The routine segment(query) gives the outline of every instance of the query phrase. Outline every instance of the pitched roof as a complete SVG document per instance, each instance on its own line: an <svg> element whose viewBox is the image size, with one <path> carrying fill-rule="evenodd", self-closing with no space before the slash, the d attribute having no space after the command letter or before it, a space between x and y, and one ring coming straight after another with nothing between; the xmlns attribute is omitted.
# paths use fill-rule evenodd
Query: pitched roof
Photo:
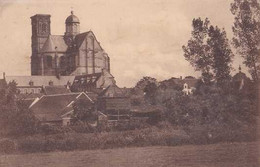
<svg viewBox="0 0 260 167"><path fill-rule="evenodd" d="M186 79L186 78L182 80L183 84L186 84L184 83L188 84L188 86L189 88L194 87L195 88L196 87L199 80L200 79L194 79L196 78L192 79Z"/></svg>
<svg viewBox="0 0 260 167"><path fill-rule="evenodd" d="M76 35L75 37L75 41L78 48L80 47L83 42L86 38L86 37L89 33L90 31L82 33Z"/></svg>
<svg viewBox="0 0 260 167"><path fill-rule="evenodd" d="M113 84L111 85L110 85L99 94L99 97L125 97L125 94L124 93L117 85Z"/></svg>
<svg viewBox="0 0 260 167"><path fill-rule="evenodd" d="M70 93L70 90L66 88L67 87L60 85L62 86L46 86L44 87L44 91L46 95L59 94L63 94Z"/></svg>
<svg viewBox="0 0 260 167"><path fill-rule="evenodd" d="M41 97L38 101L33 104L30 108L34 113L36 117L42 121L57 121L62 119L61 117L64 113L64 109L74 102L76 100L79 98L83 98L90 101L92 104L92 100L84 93L82 92L80 93L73 93L63 94L49 95L45 95Z"/></svg>
<svg viewBox="0 0 260 167"><path fill-rule="evenodd" d="M7 83L14 81L17 83L17 86L30 86L29 83L31 81L33 82L33 86L48 86L50 81L54 82L53 83L53 85L63 85L61 86L67 85L68 82L73 83L75 76L60 76L60 78L58 78L55 76L6 76L5 78Z"/></svg>
<svg viewBox="0 0 260 167"><path fill-rule="evenodd" d="M45 53L45 52L49 53L50 52L66 52L68 48L68 46L66 44L64 40L64 36L60 35L49 35L48 38L44 44L42 50L41 48L41 52Z"/></svg>

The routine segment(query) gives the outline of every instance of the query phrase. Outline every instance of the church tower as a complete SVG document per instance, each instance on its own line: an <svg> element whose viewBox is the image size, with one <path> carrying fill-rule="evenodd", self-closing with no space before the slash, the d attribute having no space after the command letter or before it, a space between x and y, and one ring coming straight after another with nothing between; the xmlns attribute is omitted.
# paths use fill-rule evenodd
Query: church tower
<svg viewBox="0 0 260 167"><path fill-rule="evenodd" d="M69 47L72 44L74 39L76 35L80 33L80 22L77 16L74 15L73 11L71 11L71 15L67 17L66 21L65 22L66 25L65 38L66 43Z"/></svg>
<svg viewBox="0 0 260 167"><path fill-rule="evenodd" d="M31 17L32 32L31 43L32 41L31 48L32 46L31 65L31 75L41 75L41 67L40 63L41 59L41 55L40 52L49 35L51 34L50 25L50 15L40 14L38 14Z"/></svg>

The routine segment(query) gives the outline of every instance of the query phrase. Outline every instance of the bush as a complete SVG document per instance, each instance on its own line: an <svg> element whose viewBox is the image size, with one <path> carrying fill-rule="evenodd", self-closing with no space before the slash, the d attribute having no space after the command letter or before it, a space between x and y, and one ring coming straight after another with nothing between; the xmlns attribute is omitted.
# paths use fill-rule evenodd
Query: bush
<svg viewBox="0 0 260 167"><path fill-rule="evenodd" d="M20 151L27 152L42 152L59 150L62 151L66 151L78 149L82 150L89 149L102 149L123 147L142 146L163 145L161 146L171 145L175 145L186 144L189 140L189 136L185 132L181 130L167 129L162 129L155 127L151 127L145 129L116 132L112 132L90 133L86 134L82 133L73 133L73 132L61 134L45 135L47 136L37 135L23 138L18 140L18 147Z"/></svg>
<svg viewBox="0 0 260 167"><path fill-rule="evenodd" d="M13 153L16 149L16 144L13 140L7 139L3 139L1 140L0 141L0 152L3 153Z"/></svg>

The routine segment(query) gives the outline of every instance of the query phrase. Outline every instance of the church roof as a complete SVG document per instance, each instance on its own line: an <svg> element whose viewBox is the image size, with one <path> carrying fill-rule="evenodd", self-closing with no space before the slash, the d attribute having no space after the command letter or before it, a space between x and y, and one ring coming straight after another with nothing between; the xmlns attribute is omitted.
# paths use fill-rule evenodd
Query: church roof
<svg viewBox="0 0 260 167"><path fill-rule="evenodd" d="M89 31L87 32L81 33L76 35L75 40L77 47L79 48L83 42L86 38L86 36L91 32Z"/></svg>
<svg viewBox="0 0 260 167"><path fill-rule="evenodd" d="M66 24L69 23L80 23L80 22L77 16L74 15L73 11L71 11L71 15L67 17L65 22Z"/></svg>
<svg viewBox="0 0 260 167"><path fill-rule="evenodd" d="M41 52L45 53L48 52L66 52L68 47L65 42L64 39L65 38L61 35L49 35L49 37L48 38L44 44L42 50L41 48Z"/></svg>

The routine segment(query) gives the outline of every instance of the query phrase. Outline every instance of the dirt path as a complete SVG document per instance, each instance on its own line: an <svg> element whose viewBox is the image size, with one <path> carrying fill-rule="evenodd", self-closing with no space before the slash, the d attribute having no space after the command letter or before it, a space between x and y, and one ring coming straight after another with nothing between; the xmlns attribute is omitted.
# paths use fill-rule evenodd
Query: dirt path
<svg viewBox="0 0 260 167"><path fill-rule="evenodd" d="M146 166L153 167L165 166L184 167L259 167L258 158L260 158L259 153L259 142L254 142L250 143L216 144L211 145L189 146L163 147L153 147L131 148L112 149L104 150L89 150L83 151L61 152L41 153L17 155L4 155L0 156L0 166L15 167L56 167L84 167L88 166L95 167L113 166L118 167L142 167Z"/></svg>

